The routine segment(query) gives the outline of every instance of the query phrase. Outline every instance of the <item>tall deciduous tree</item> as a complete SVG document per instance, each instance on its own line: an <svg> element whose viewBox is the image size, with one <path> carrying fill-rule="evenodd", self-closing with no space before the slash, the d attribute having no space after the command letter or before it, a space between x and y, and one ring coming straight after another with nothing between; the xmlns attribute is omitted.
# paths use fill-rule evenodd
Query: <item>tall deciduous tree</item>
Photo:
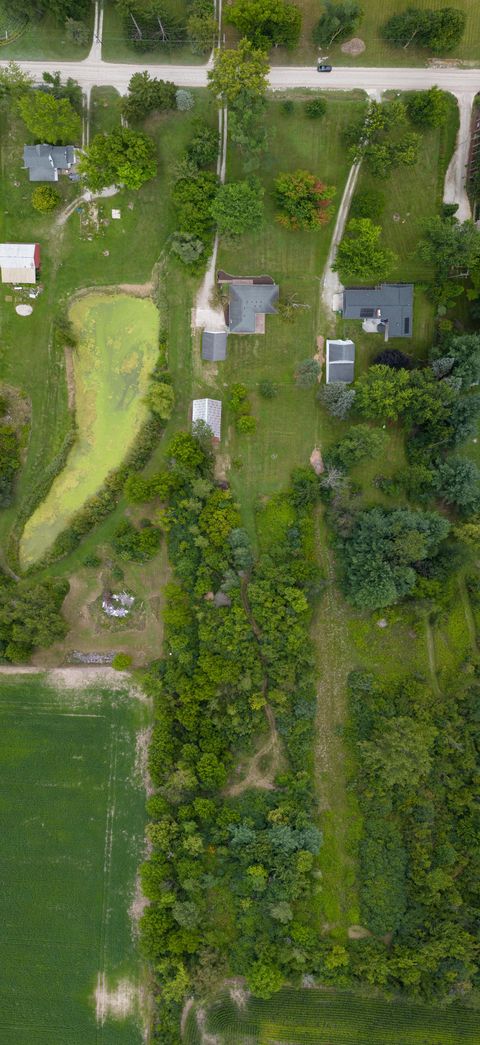
<svg viewBox="0 0 480 1045"><path fill-rule="evenodd" d="M220 233L234 236L240 235L249 230L260 227L263 219L263 191L259 185L253 185L246 181L228 183L220 186L211 208L213 217L218 227Z"/></svg>
<svg viewBox="0 0 480 1045"><path fill-rule="evenodd" d="M363 218L358 219L354 218L349 221L346 228L346 233L338 248L336 260L333 269L338 272L342 282L380 282L386 278L394 265L396 258L392 251L386 248L382 248L379 243L381 227L373 224L369 219Z"/></svg>
<svg viewBox="0 0 480 1045"><path fill-rule="evenodd" d="M267 90L268 58L264 51L257 48L248 40L241 40L237 49L218 50L215 52L214 67L208 73L209 86L216 97L220 98L223 103L229 106L248 105L251 99L263 98Z"/></svg>
<svg viewBox="0 0 480 1045"><path fill-rule="evenodd" d="M18 108L21 116L27 127L39 142L51 144L74 144L79 141L81 134L81 120L68 99L62 99L58 100L51 94L40 91L33 91L21 96L18 102Z"/></svg>
<svg viewBox="0 0 480 1045"><path fill-rule="evenodd" d="M154 177L157 172L157 164L155 142L147 135L125 128L119 128L107 135L96 135L79 163L79 169L90 189L98 190L111 184L122 184L131 189L139 189L144 182Z"/></svg>
<svg viewBox="0 0 480 1045"><path fill-rule="evenodd" d="M225 18L238 29L242 36L248 39L257 47L264 49L280 46L291 48L295 47L299 38L301 23L301 14L299 8L288 0L235 0L234 4L225 10Z"/></svg>
<svg viewBox="0 0 480 1045"><path fill-rule="evenodd" d="M480 264L480 232L471 220L459 224L456 218L444 219L437 215L426 221L423 226L423 237L418 249L419 258L433 265L439 280L445 280L456 271L460 274L467 275L472 267Z"/></svg>
<svg viewBox="0 0 480 1045"><path fill-rule="evenodd" d="M317 178L313 173L303 170L298 170L291 173L283 173L278 176L275 182L275 193L280 212L276 219L285 227L293 229L315 230L327 223L331 214L331 202L336 190L333 186L328 186Z"/></svg>
<svg viewBox="0 0 480 1045"><path fill-rule="evenodd" d="M358 0L341 0L341 2L334 2L334 0L325 0L323 7L323 13L313 29L313 37L314 43L322 47L329 47L339 42L354 31L363 15L363 10Z"/></svg>

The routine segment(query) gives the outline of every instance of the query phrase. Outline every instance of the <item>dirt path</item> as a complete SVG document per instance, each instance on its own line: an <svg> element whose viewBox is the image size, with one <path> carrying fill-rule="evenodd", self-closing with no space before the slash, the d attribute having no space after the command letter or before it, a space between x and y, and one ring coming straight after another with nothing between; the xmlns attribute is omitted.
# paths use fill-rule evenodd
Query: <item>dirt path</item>
<svg viewBox="0 0 480 1045"><path fill-rule="evenodd" d="M427 651L431 682L434 693L438 696L440 696L441 692L438 680L435 652L435 645L433 631L431 624L427 616L425 619L425 628Z"/></svg>
<svg viewBox="0 0 480 1045"><path fill-rule="evenodd" d="M472 108L475 93L467 92L454 92L458 104L460 120L459 127L455 149L446 173L443 199L446 204L458 203L456 218L461 222L466 221L472 217L470 203L466 190L466 176L470 143L470 128Z"/></svg>
<svg viewBox="0 0 480 1045"><path fill-rule="evenodd" d="M321 286L321 293L322 303L329 317L333 315L333 298L335 294L339 294L343 291L343 287L336 272L334 272L332 267L335 261L338 246L342 238L352 198L357 183L361 162L353 164L348 177L338 212Z"/></svg>
<svg viewBox="0 0 480 1045"><path fill-rule="evenodd" d="M340 732L347 716L347 676L356 664L348 635L348 613L337 587L333 555L328 547L326 528L319 509L316 516L316 542L318 558L326 580L326 589L313 622L312 635L316 647L319 681L317 696L315 767L319 809L323 815L320 825L324 834L324 845L320 858L324 887L325 915L329 923L344 928L346 932L350 923L358 920L355 874L352 799L348 794L345 747Z"/></svg>
<svg viewBox="0 0 480 1045"><path fill-rule="evenodd" d="M225 330L225 319L223 309L220 305L215 307L212 303L212 298L216 284L216 272L219 238L217 233L215 237L212 254L202 283L197 294L193 316L193 327L198 328L206 328L212 330ZM228 133L228 120L227 109L219 109L219 152L217 162L217 173L221 183L225 183Z"/></svg>
<svg viewBox="0 0 480 1045"><path fill-rule="evenodd" d="M467 590L464 577L460 577L458 581L459 590L472 648L474 652L478 652L477 630L469 596Z"/></svg>
<svg viewBox="0 0 480 1045"><path fill-rule="evenodd" d="M279 768L281 757L280 743L276 726L274 712L267 702L264 709L270 733L268 740L255 754L251 759L245 775L242 780L232 784L226 789L226 794L233 796L238 795L250 788L273 790L275 786L274 780ZM259 649L259 654L264 670L262 686L262 693L266 700L268 693L268 676L261 648L261 631L253 615L248 596L248 576L243 576L241 580L241 596L242 604L249 621ZM260 762L267 757L271 758L267 769L262 769Z"/></svg>

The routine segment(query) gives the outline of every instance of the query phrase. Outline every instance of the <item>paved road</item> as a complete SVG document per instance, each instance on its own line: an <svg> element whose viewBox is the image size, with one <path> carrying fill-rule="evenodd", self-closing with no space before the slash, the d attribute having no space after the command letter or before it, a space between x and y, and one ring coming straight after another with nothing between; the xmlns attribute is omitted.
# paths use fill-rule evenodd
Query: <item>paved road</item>
<svg viewBox="0 0 480 1045"><path fill-rule="evenodd" d="M351 91L356 88L372 92L394 89L402 90L427 88L435 84L452 93L476 93L480 88L480 69L446 68L382 68L340 67L327 74L319 74L314 67L272 67L269 76L270 86L274 89L305 87ZM101 59L98 44L94 44L91 53L85 60L78 62L40 61L18 61L18 65L37 79L41 81L43 71L60 71L63 77L73 76L85 90L102 85L112 85L123 94L126 90L131 76L146 69L152 76L172 80L180 86L201 87L206 85L210 62L203 66L130 64L107 62ZM2 60L0 66L6 66L9 62Z"/></svg>

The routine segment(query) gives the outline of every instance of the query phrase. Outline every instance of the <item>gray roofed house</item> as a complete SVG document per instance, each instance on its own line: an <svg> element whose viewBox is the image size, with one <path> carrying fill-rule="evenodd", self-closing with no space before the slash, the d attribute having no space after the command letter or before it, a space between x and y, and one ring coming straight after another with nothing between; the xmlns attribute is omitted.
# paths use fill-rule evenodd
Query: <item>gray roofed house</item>
<svg viewBox="0 0 480 1045"><path fill-rule="evenodd" d="M367 332L373 332L384 333L386 338L393 337L411 337L413 325L413 284L389 284L385 283L376 287L346 288L343 294L343 316L347 319L363 319L363 329Z"/></svg>
<svg viewBox="0 0 480 1045"><path fill-rule="evenodd" d="M217 362L225 360L227 351L227 340L228 332L225 330L212 331L204 330L202 334L202 360Z"/></svg>
<svg viewBox="0 0 480 1045"><path fill-rule="evenodd" d="M337 339L326 341L326 383L338 382L351 383L354 379L355 344L350 340L343 340Z"/></svg>
<svg viewBox="0 0 480 1045"><path fill-rule="evenodd" d="M251 281L236 281L229 284L229 333L244 334L265 333L265 314L274 314L278 311L275 306L278 302L279 286L273 283L255 283Z"/></svg>
<svg viewBox="0 0 480 1045"><path fill-rule="evenodd" d="M73 146L53 146L46 144L24 145L24 168L29 170L29 180L35 182L54 182L58 181L59 172L68 172L75 163L75 151Z"/></svg>

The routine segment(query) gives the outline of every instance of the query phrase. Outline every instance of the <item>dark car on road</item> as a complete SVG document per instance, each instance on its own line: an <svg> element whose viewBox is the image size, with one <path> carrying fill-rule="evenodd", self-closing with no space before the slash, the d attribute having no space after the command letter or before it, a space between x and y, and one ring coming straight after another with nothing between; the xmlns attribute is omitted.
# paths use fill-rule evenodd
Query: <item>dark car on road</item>
<svg viewBox="0 0 480 1045"><path fill-rule="evenodd" d="M320 72L331 72L332 70L332 66L328 64L318 63L317 66L317 71Z"/></svg>

